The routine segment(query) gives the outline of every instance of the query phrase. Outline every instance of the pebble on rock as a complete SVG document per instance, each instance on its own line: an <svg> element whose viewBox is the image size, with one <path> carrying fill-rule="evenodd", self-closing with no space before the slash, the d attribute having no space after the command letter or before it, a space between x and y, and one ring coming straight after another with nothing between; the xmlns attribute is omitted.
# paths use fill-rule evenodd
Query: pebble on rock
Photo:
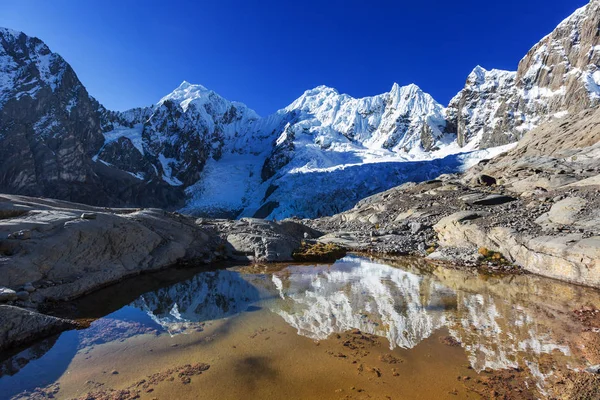
<svg viewBox="0 0 600 400"><path fill-rule="evenodd" d="M26 301L29 299L29 292L28 292L24 290L22 291L16 292L16 296L19 300Z"/></svg>
<svg viewBox="0 0 600 400"><path fill-rule="evenodd" d="M23 290L24 290L30 293L35 291L36 290L32 283L27 283L23 286Z"/></svg>
<svg viewBox="0 0 600 400"><path fill-rule="evenodd" d="M25 240L30 239L31 237L31 231L27 229L23 230L21 230L10 234L8 235L8 239Z"/></svg>
<svg viewBox="0 0 600 400"><path fill-rule="evenodd" d="M0 287L0 302L12 301L13 300L17 299L17 293L13 290L8 288L2 287Z"/></svg>

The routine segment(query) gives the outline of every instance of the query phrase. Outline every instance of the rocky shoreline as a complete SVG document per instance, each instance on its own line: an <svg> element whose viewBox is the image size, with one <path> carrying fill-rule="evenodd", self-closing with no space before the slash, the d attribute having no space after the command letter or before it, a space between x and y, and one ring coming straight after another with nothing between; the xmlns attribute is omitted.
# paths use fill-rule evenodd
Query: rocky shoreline
<svg viewBox="0 0 600 400"><path fill-rule="evenodd" d="M0 320L13 320L16 314L19 318L18 329L12 324L0 323L0 351L64 329L74 328L74 322L54 319L36 312L49 303L71 300L138 274L156 271L185 263L196 265L209 265L220 261L243 262L275 262L292 260L292 254L306 240L312 240L322 234L294 221L275 222L256 219L243 219L238 221L198 219L157 209L126 209L93 207L63 201L8 195L1 195L0 200L0 275L0 305Z"/></svg>

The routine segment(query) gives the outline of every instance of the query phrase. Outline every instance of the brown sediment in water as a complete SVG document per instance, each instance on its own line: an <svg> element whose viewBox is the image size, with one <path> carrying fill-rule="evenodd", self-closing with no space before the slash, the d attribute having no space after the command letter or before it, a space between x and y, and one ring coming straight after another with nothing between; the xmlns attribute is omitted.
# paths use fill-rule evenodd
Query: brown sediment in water
<svg viewBox="0 0 600 400"><path fill-rule="evenodd" d="M466 387L456 380L457 376L476 377L476 373L466 367L467 361L462 349L445 346L435 337L425 340L412 350L398 349L391 350L386 339L356 330L333 335L328 339L317 341L301 336L277 316L265 310L222 321L211 323L203 332L173 337L163 336L156 338L146 335L136 336L121 342L114 342L98 345L73 359L68 372L59 379L60 390L55 398L108 399L126 399L136 397L142 399L238 399L245 398L268 399L289 399L438 398L471 398ZM186 365L199 364L211 366L200 375L189 376L189 381L183 382L175 371ZM151 379L163 375L165 379ZM168 366L162 370L156 366Z"/></svg>

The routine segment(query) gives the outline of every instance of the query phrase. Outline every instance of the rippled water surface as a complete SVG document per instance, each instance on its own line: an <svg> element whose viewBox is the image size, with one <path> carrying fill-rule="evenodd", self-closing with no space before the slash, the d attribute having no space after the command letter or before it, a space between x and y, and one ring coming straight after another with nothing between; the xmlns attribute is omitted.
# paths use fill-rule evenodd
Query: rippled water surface
<svg viewBox="0 0 600 400"><path fill-rule="evenodd" d="M172 271L134 279L89 296L60 312L91 322L88 329L68 332L38 343L0 363L0 398L51 398L246 399L429 399L484 398L505 393L515 398L538 398L553 395L564 375L598 362L597 328L577 326L576 309L594 310L600 306L600 295L595 291L532 276L490 277L428 265L417 259L400 259L388 264L351 255L329 266L263 266L241 267L206 272Z"/></svg>

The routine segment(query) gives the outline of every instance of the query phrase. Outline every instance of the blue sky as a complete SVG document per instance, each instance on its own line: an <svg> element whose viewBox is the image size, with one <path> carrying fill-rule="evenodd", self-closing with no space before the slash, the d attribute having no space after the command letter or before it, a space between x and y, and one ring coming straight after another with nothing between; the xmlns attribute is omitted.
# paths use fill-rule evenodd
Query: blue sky
<svg viewBox="0 0 600 400"><path fill-rule="evenodd" d="M297 2L281 0L248 1L218 0L209 1L107 0L98 1L76 0L0 0L0 26L12 28L40 38L69 62L91 94L110 109L121 110L154 103L185 80L202 84L231 100L242 101L263 116L289 104L307 89L324 84L356 97L378 94L389 90L395 81L402 85L414 82L444 105L462 87L469 72L478 64L486 68L516 69L518 62L534 44L577 8L586 4L588 0L506 0L499 2L467 0L448 1L308 0Z"/></svg>

